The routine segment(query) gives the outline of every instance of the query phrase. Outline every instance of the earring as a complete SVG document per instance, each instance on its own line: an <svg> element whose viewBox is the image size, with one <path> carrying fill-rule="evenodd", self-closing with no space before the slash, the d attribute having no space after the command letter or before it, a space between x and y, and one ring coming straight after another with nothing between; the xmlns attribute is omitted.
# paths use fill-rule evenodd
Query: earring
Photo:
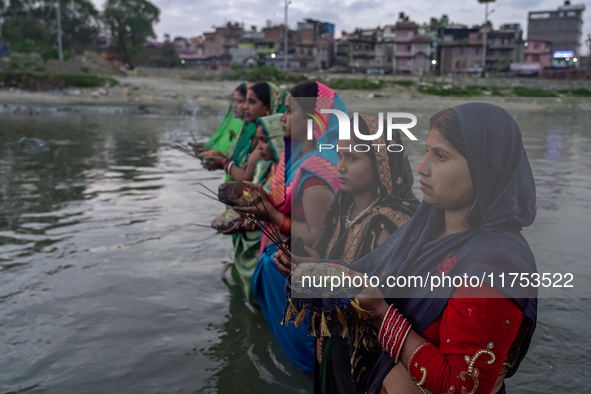
<svg viewBox="0 0 591 394"><path fill-rule="evenodd" d="M270 111L268 109L266 112L266 116L270 115Z"/></svg>
<svg viewBox="0 0 591 394"><path fill-rule="evenodd" d="M381 193L381 190L379 186L378 185L377 192L378 197Z"/></svg>

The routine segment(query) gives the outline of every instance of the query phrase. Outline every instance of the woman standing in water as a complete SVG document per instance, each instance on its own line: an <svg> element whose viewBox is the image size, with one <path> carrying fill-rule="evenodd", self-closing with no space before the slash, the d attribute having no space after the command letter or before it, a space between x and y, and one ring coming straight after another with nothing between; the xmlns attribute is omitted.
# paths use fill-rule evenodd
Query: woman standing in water
<svg viewBox="0 0 591 394"><path fill-rule="evenodd" d="M282 95L280 89L272 83L266 82L262 83L258 83L249 88L246 94L246 100L244 104L244 112L245 124L238 136L234 141L226 156L212 155L208 155L205 157L208 163L206 167L210 170L224 169L227 174L227 180L237 180L252 181L257 163L260 159L259 153L255 149L259 140L256 137L256 122L258 118L274 114L283 111ZM250 156L254 153L253 157Z"/></svg>
<svg viewBox="0 0 591 394"><path fill-rule="evenodd" d="M243 215L254 215L266 222L270 231L278 231L282 238L289 236L302 238L305 244L311 246L317 237L324 218L339 187L336 169L338 157L334 150L317 150L319 144L326 143L336 145L338 138L338 121L335 115L322 114L327 126L320 127L321 122L314 125L313 139L307 140L306 122L309 117L294 98L305 98L314 102L313 108L319 113L323 109L335 108L347 113L347 109L340 98L333 90L318 82L311 82L298 85L291 90L286 99L286 110L281 119L286 140L285 149L273 176L273 181L268 198L262 192L262 202L258 207L234 208ZM314 338L307 335L305 329L281 325L286 298L285 293L285 277L277 268L273 257L278 247L263 234L260 259L253 275L253 288L266 321L279 344L292 363L302 370L312 371L314 364Z"/></svg>
<svg viewBox="0 0 591 394"><path fill-rule="evenodd" d="M189 144L193 147L196 154L200 155L204 153L208 150L217 150L226 155L233 142L244 126L244 104L246 100L247 90L253 85L250 83L242 83L234 90L231 102L223 121L217 130L204 145Z"/></svg>
<svg viewBox="0 0 591 394"><path fill-rule="evenodd" d="M387 277L416 276L477 276L486 282L481 286L443 286L431 290L428 286L403 289L384 289L386 301L377 287L367 287L360 297L361 307L370 312L372 322L379 331L379 339L384 349L370 377L369 393L505 393L504 379L513 375L526 354L536 325L537 307L537 291L534 287L503 286L498 278L501 273L525 273L533 279L537 275L534 257L520 230L534 221L536 210L534 180L524 148L520 131L514 119L502 108L486 103L470 103L439 112L432 119L427 155L418 169L424 200L411 220L373 252L351 265L351 276L363 272L381 277L384 284Z"/></svg>
<svg viewBox="0 0 591 394"><path fill-rule="evenodd" d="M257 164L253 179L253 183L257 185L261 185L265 192L269 192L273 176L269 168L270 163L277 164L283 152L284 146L284 137L282 129L282 124L280 120L281 114L267 116L258 118L256 134L258 141L257 149L261 159ZM236 230L223 232L225 235L233 234L234 252L234 263L242 283L242 286L246 299L251 305L258 306L258 302L252 291L252 276L259 259L259 255L261 238L261 232L255 228L254 223L249 229L237 231Z"/></svg>
<svg viewBox="0 0 591 394"><path fill-rule="evenodd" d="M313 248L305 247L309 257L301 258L291 254L296 262L317 261L323 258L342 261L345 265L350 264L369 253L384 242L413 215L419 204L412 191L414 177L405 151L389 152L384 148L387 144L385 133L375 141L368 153L357 152L353 149L353 145L365 143L354 136L352 140L340 141L340 159L337 171L341 187L325 219L318 239ZM340 337L342 326L333 325L332 336L328 338L318 337L316 343L315 392L341 394L365 392L367 379L352 379L352 375L357 377L362 367L369 368L376 360L369 355L362 362L358 361L352 365L351 360L354 353L347 340ZM359 131L365 135L375 135L379 127L378 119L368 115L359 115ZM279 270L287 276L291 271L291 260L281 251L276 254L276 261ZM401 144L399 133L395 130L393 143Z"/></svg>

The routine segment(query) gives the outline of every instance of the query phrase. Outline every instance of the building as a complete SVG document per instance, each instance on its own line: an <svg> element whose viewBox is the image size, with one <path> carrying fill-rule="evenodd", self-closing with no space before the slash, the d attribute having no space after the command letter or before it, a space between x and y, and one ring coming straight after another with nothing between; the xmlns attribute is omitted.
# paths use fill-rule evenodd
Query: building
<svg viewBox="0 0 591 394"><path fill-rule="evenodd" d="M224 27L217 27L214 32L208 32L204 33L203 48L203 54L206 56L214 56L218 57L224 54L229 54L230 48L234 48L238 47L238 44L242 37L243 31L242 25L237 23L229 23Z"/></svg>
<svg viewBox="0 0 591 394"><path fill-rule="evenodd" d="M439 64L439 70L441 75L462 73L480 73L482 69L483 54L482 53L483 48L482 35L479 28L456 27L440 28L440 50L438 62Z"/></svg>
<svg viewBox="0 0 591 394"><path fill-rule="evenodd" d="M334 25L327 22L323 22L311 19L305 19L304 22L298 22L298 30L294 31L292 35L292 42L289 53L293 53L298 70L304 71L311 70L321 70L329 68L334 63Z"/></svg>
<svg viewBox="0 0 591 394"><path fill-rule="evenodd" d="M522 31L518 23L509 25L503 25L500 30L492 31L487 33L486 60L486 68L487 72L502 72L509 71L511 63L519 63L523 61L523 57L524 43L522 37Z"/></svg>
<svg viewBox="0 0 591 394"><path fill-rule="evenodd" d="M402 19L397 22L395 26L393 65L393 73L398 74L408 74L412 73L412 40L417 34L418 25L413 22L408 21L408 17L405 17L401 14Z"/></svg>
<svg viewBox="0 0 591 394"><path fill-rule="evenodd" d="M524 43L523 58L524 56L523 63L515 63L511 64L511 70L517 74L539 74L545 68L550 68L552 65L552 45L550 41L533 40L529 40Z"/></svg>
<svg viewBox="0 0 591 394"><path fill-rule="evenodd" d="M582 15L585 9L585 4L579 4L571 5L570 1L566 0L563 5L554 10L542 11L530 11L528 14L528 25L527 40L546 41L550 42L554 52L571 54L565 58L577 57L580 53L580 45L582 34L583 19Z"/></svg>
<svg viewBox="0 0 591 394"><path fill-rule="evenodd" d="M431 53L433 41L432 37L425 35L416 35L411 40L411 56L410 60L411 62L410 66L412 74L419 75L423 75L432 69L431 57Z"/></svg>
<svg viewBox="0 0 591 394"><path fill-rule="evenodd" d="M380 36L379 29L355 29L351 34L344 31L341 34L341 39L336 42L336 58L335 63L339 66L346 66L350 68L351 72L360 72L364 73L369 69L376 68L376 46L378 51L384 52L384 47L378 46L378 37ZM382 63L379 68L382 68Z"/></svg>
<svg viewBox="0 0 591 394"><path fill-rule="evenodd" d="M204 51L203 41L203 37L192 37L191 39L190 37L189 51L195 53L199 55L202 55Z"/></svg>
<svg viewBox="0 0 591 394"><path fill-rule="evenodd" d="M440 75L463 73L481 74L483 66L484 34L486 29L486 72L502 72L509 71L511 63L520 63L523 59L523 42L521 29L512 24L498 30L490 30L490 25L480 27L451 26L446 28L440 28L439 35L440 49L438 63Z"/></svg>

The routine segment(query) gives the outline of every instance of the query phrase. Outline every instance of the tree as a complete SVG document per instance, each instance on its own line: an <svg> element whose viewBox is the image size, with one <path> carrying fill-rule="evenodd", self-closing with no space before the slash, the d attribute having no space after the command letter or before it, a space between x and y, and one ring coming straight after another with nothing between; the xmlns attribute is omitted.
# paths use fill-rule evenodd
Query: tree
<svg viewBox="0 0 591 394"><path fill-rule="evenodd" d="M111 39L111 45L115 52L133 69L132 55L143 47L149 37L155 38L155 34L152 26L159 21L160 10L154 5L146 0L107 0L103 14L103 19L107 27L110 31Z"/></svg>
<svg viewBox="0 0 591 394"><path fill-rule="evenodd" d="M57 23L56 4L55 0L11 0L0 15L8 18L2 28L3 36L15 51L36 51L42 54L45 58L50 57L49 52L55 52L52 47L57 45ZM60 4L62 24L62 40L65 49L77 44L81 46L86 46L90 44L92 34L98 32L98 12L90 0L59 0ZM23 46L30 47L24 40L33 40L36 48L29 50L23 49Z"/></svg>

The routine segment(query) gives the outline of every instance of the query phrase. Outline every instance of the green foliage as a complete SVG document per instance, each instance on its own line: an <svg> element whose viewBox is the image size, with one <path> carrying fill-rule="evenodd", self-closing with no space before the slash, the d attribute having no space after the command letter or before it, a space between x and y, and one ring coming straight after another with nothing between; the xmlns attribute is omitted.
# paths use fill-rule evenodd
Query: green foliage
<svg viewBox="0 0 591 394"><path fill-rule="evenodd" d="M73 87L86 88L99 87L107 85L112 87L118 84L117 80L111 77L91 75L56 74L44 72L3 71L0 71L0 85L7 87L15 87L30 90L51 90L57 88L61 89L67 87Z"/></svg>
<svg viewBox="0 0 591 394"><path fill-rule="evenodd" d="M557 97L557 93L551 90L546 90L538 88L520 87L515 87L512 89L514 96L525 97Z"/></svg>
<svg viewBox="0 0 591 394"><path fill-rule="evenodd" d="M591 90L584 89L580 89L566 90L562 90L558 91L560 94L565 96L572 97L591 97Z"/></svg>
<svg viewBox="0 0 591 394"><path fill-rule="evenodd" d="M178 66L179 62L179 58L178 53L174 44L170 42L166 42L168 43L163 44L160 50L159 67L173 67Z"/></svg>
<svg viewBox="0 0 591 394"><path fill-rule="evenodd" d="M156 37L152 26L159 21L160 11L155 5L146 0L107 0L103 14L103 19L110 32L111 38L111 45L115 52L121 56L122 60L128 63L131 69L133 67L132 56L141 50L146 41L150 37Z"/></svg>
<svg viewBox="0 0 591 394"><path fill-rule="evenodd" d="M275 82L282 82L293 83L295 84L308 81L307 77L301 74L293 74L284 72L275 67L269 67L265 65L256 67L242 67L235 63L232 64L226 78L233 80L245 80L253 82L262 82L266 81Z"/></svg>
<svg viewBox="0 0 591 394"><path fill-rule="evenodd" d="M11 70L42 71L46 68L44 65L43 60L39 54L35 53L20 53L14 52L9 56L8 69Z"/></svg>
<svg viewBox="0 0 591 394"><path fill-rule="evenodd" d="M41 54L45 59L52 58L48 53L53 46L57 46L57 13L55 0L11 0L2 15L8 17L2 29L2 35L15 52L28 52L32 50ZM99 14L92 2L88 0L59 0L61 12L62 40L64 50L75 47L79 48L89 46L92 40L91 36L99 31ZM33 40L35 48L31 48L31 44L26 40Z"/></svg>
<svg viewBox="0 0 591 394"><path fill-rule="evenodd" d="M414 81L406 80L402 80L400 81L393 81L392 84L401 86L410 87L415 85L415 83Z"/></svg>
<svg viewBox="0 0 591 394"><path fill-rule="evenodd" d="M19 52L28 53L35 52L42 55L50 48L52 39L50 30L34 17L29 17L10 19L2 25L2 36L6 42L10 44L13 52Z"/></svg>
<svg viewBox="0 0 591 394"><path fill-rule="evenodd" d="M497 88L493 88L486 86L480 86L472 85L464 87L449 84L439 83L435 83L430 85L423 85L418 88L419 92L431 95L447 97L474 97L497 96L504 96L502 92Z"/></svg>
<svg viewBox="0 0 591 394"><path fill-rule="evenodd" d="M378 90L384 87L384 81L377 81L357 79L333 79L328 81L324 82L326 85L332 89L351 90L355 89L360 90Z"/></svg>
<svg viewBox="0 0 591 394"><path fill-rule="evenodd" d="M232 56L229 54L223 53L225 54L222 54L219 58L220 60L225 61L230 61L232 60Z"/></svg>

